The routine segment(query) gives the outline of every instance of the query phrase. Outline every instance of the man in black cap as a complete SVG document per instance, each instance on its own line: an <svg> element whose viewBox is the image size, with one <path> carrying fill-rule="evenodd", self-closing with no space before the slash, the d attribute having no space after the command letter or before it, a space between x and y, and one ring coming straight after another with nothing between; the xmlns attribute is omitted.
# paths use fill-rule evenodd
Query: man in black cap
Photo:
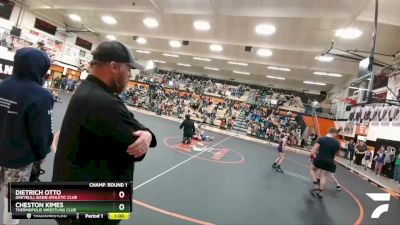
<svg viewBox="0 0 400 225"><path fill-rule="evenodd" d="M130 50L118 41L102 42L93 52L93 59L90 64L91 74L79 86L70 101L62 126L55 158L53 173L53 181L133 181L134 162L143 160L148 149L157 145L156 138L150 130L137 121L132 113L128 111L122 100L117 95L125 89L131 75L130 71L132 68L143 69L141 65L136 62ZM99 224L116 224L120 221L99 221ZM59 224L69 224L68 221L58 221ZM81 224L81 221L71 221L75 224ZM90 223L95 224L95 220Z"/></svg>

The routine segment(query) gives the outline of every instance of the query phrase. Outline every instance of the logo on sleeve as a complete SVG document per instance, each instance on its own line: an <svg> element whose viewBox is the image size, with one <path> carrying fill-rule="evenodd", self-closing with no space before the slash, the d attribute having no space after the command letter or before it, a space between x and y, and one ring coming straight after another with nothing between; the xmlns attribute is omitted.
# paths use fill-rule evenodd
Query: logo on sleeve
<svg viewBox="0 0 400 225"><path fill-rule="evenodd" d="M48 115L50 116L51 126L51 132L54 133L54 123L53 110L51 109L52 110L48 110Z"/></svg>

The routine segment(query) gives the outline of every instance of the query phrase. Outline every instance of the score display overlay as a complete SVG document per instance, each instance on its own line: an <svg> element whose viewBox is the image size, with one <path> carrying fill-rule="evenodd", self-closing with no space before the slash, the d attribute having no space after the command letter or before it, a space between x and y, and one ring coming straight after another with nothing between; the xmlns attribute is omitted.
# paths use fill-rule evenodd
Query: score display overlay
<svg viewBox="0 0 400 225"><path fill-rule="evenodd" d="M34 182L36 183L25 182L9 183L9 196L8 209L12 214L12 219L88 219L123 220L129 219L129 214L132 210L132 182Z"/></svg>

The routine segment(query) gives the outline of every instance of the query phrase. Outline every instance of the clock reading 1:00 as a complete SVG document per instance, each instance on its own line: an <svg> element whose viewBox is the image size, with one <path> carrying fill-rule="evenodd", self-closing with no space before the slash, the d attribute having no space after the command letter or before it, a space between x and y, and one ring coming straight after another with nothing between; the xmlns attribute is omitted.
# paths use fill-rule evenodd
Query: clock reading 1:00
<svg viewBox="0 0 400 225"><path fill-rule="evenodd" d="M57 27L47 22L40 19L36 18L34 26L36 28L50 34L55 35L56 31L57 31Z"/></svg>

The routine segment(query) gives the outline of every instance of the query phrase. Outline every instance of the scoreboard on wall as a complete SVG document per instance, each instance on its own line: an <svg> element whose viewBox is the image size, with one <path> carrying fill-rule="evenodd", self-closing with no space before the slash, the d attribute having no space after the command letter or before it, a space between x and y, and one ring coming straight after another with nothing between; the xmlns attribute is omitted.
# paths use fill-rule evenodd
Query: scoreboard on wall
<svg viewBox="0 0 400 225"><path fill-rule="evenodd" d="M41 182L35 183L21 182L9 184L9 196L8 209L14 219L67 219L88 220L92 219L115 220L127 220L132 210L132 182Z"/></svg>

